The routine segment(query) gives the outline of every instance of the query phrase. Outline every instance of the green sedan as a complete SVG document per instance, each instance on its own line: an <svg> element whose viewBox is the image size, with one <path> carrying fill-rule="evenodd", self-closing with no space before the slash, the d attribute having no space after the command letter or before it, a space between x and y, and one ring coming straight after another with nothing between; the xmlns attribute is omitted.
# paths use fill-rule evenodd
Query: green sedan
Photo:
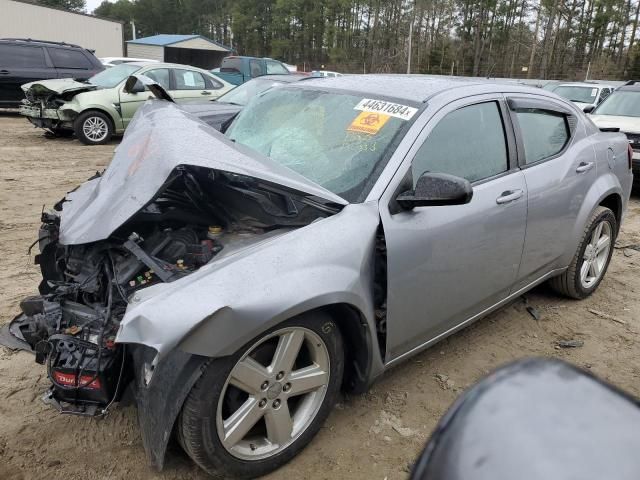
<svg viewBox="0 0 640 480"><path fill-rule="evenodd" d="M114 135L123 134L138 108L149 98L154 98L139 81L130 89L125 88L126 79L133 74L146 76L157 82L167 90L176 102L191 101L195 99L211 100L217 98L235 87L205 70L185 65L157 63L133 62L119 65L101 72L85 81L81 82L71 79L53 79L28 83L22 86L26 97L20 108L20 113L36 126L45 129L57 136L70 136L75 134L82 143L91 145L104 144Z"/></svg>

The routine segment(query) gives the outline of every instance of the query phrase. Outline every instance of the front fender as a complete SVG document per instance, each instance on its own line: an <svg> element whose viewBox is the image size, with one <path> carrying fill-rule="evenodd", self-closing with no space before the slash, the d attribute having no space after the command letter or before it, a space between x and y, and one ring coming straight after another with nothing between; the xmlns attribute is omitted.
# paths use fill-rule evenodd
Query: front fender
<svg viewBox="0 0 640 480"><path fill-rule="evenodd" d="M268 240L211 263L194 273L175 282L157 285L137 292L122 321L116 341L120 343L135 343L149 346L158 352L156 363L177 347L188 353L216 357L228 355L259 334L281 321L314 308L340 303L352 305L363 314L370 330L371 338L375 338L373 290L373 267L375 239L379 221L377 203L347 205L340 213Z"/></svg>

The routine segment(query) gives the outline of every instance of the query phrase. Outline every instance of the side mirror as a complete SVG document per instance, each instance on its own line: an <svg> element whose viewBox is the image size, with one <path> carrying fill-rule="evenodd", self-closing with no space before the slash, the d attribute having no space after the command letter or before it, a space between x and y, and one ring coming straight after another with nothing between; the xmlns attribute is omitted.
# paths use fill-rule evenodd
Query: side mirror
<svg viewBox="0 0 640 480"><path fill-rule="evenodd" d="M134 76L130 76L125 83L123 91L126 93L135 94L140 93L145 91L145 88L142 82Z"/></svg>
<svg viewBox="0 0 640 480"><path fill-rule="evenodd" d="M591 105L587 105L587 106L583 108L583 112L586 113L591 113L595 108L595 106Z"/></svg>
<svg viewBox="0 0 640 480"><path fill-rule="evenodd" d="M417 179L415 190L404 191L395 199L403 209L410 210L416 207L425 206L462 205L470 202L473 195L473 190L469 181L465 179L448 174L440 173L425 172Z"/></svg>

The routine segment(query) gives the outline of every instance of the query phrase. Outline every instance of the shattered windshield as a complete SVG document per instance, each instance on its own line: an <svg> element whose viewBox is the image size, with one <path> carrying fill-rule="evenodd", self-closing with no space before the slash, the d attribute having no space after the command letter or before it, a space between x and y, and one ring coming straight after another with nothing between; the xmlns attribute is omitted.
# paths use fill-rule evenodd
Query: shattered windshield
<svg viewBox="0 0 640 480"><path fill-rule="evenodd" d="M403 101L394 102L386 99L366 98L362 95L346 94L283 86L266 92L254 98L236 118L225 133L229 138L256 151L289 168L347 200L353 202L362 200L379 175L388 157L389 147L397 136L415 117L419 106Z"/></svg>
<svg viewBox="0 0 640 480"><path fill-rule="evenodd" d="M88 82L94 85L104 88L112 88L116 86L142 67L124 63L113 67L106 69L90 78L89 78Z"/></svg>

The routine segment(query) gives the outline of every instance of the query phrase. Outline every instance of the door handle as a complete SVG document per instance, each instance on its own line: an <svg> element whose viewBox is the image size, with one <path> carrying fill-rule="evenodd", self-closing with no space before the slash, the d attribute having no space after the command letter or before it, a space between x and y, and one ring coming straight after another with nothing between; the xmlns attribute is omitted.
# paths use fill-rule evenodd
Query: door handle
<svg viewBox="0 0 640 480"><path fill-rule="evenodd" d="M578 173L582 173L586 172L590 170L594 167L594 162L581 162L577 168L576 167L576 172Z"/></svg>
<svg viewBox="0 0 640 480"><path fill-rule="evenodd" d="M496 200L496 204L504 204L512 202L522 197L524 192L523 190L519 189L515 190L511 190L503 192Z"/></svg>
<svg viewBox="0 0 640 480"><path fill-rule="evenodd" d="M0 74L5 75L9 74L11 73L7 70L6 70L2 69L4 70L0 70Z"/></svg>
<svg viewBox="0 0 640 480"><path fill-rule="evenodd" d="M211 92L207 91L203 91L202 90L201 95L211 95Z"/></svg>

